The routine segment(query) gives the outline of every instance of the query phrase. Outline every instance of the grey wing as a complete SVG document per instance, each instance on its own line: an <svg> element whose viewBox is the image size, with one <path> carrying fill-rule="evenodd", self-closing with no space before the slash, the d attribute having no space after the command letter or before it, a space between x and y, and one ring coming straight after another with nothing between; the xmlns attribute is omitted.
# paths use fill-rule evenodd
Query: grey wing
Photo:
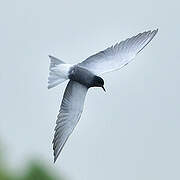
<svg viewBox="0 0 180 180"><path fill-rule="evenodd" d="M84 102L86 94L88 89L83 85L80 84L80 83L73 81L70 80L66 88L61 105L59 113L57 117L56 125L55 129L55 133L53 141L54 158L54 162L56 161L63 147L69 136L72 132L80 118L81 114L83 110Z"/></svg>
<svg viewBox="0 0 180 180"><path fill-rule="evenodd" d="M135 56L151 41L158 31L158 28L157 30L144 32L123 41L100 52L87 58L87 59L80 63L78 64L81 66L85 68L86 68L92 72L97 75L99 75L119 69L126 65L131 61L132 61Z"/></svg>

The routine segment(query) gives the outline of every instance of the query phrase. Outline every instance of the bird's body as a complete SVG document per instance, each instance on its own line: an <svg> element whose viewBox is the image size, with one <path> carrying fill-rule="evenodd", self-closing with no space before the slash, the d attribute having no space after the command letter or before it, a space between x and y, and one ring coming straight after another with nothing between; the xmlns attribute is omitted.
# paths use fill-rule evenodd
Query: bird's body
<svg viewBox="0 0 180 180"><path fill-rule="evenodd" d="M92 87L93 85L94 80L95 76L96 75L92 73L92 72L85 68L78 66L80 65L77 65L73 66L70 70L69 75L69 79L80 83L81 84L87 87L88 88Z"/></svg>
<svg viewBox="0 0 180 180"><path fill-rule="evenodd" d="M55 162L69 136L72 132L80 118L83 108L85 97L89 88L94 87L102 87L105 91L104 86L104 80L99 76L102 74L116 70L120 69L134 59L134 58L153 38L156 34L158 30L154 30L141 33L117 44L106 49L96 54L91 56L77 65L73 65L67 64L60 60L52 56L49 56L51 60L50 67L50 71L48 81L48 88L54 87L68 79L70 80L66 88L61 105L59 113L57 117L54 139L53 138L54 161Z"/></svg>

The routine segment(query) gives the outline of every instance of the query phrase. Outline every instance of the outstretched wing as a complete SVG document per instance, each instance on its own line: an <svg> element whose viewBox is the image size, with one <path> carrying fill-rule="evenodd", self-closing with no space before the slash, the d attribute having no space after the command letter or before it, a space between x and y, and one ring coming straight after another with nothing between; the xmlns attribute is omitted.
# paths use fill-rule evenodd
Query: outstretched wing
<svg viewBox="0 0 180 180"><path fill-rule="evenodd" d="M92 72L97 75L100 75L104 73L109 72L120 69L121 68L129 63L147 44L151 41L158 31L158 28L157 30L144 32L123 41L100 52L87 58L87 59L80 63L78 64L81 66L85 68L86 68Z"/></svg>
<svg viewBox="0 0 180 180"><path fill-rule="evenodd" d="M72 132L80 118L81 114L83 110L84 102L86 94L88 89L83 85L77 82L70 80L66 88L61 105L59 113L57 117L56 125L55 129L55 133L53 141L54 158L54 162L56 161L63 147L69 136Z"/></svg>

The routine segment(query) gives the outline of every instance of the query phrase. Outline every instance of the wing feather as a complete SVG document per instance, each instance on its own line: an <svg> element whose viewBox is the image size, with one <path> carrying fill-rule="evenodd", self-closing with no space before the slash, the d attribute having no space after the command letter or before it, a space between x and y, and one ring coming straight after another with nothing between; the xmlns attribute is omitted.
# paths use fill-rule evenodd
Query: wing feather
<svg viewBox="0 0 180 180"><path fill-rule="evenodd" d="M54 162L56 161L61 151L69 136L72 132L79 120L83 109L85 97L88 89L83 85L77 82L73 81L69 81L64 94L59 113L57 117L57 118L54 137L53 142L54 158Z"/></svg>
<svg viewBox="0 0 180 180"><path fill-rule="evenodd" d="M152 40L158 31L158 28L157 30L144 32L120 42L98 53L87 58L87 59L77 65L84 67L85 68L86 68L92 72L97 75L99 75L119 69L126 65L131 61L132 61L135 56Z"/></svg>

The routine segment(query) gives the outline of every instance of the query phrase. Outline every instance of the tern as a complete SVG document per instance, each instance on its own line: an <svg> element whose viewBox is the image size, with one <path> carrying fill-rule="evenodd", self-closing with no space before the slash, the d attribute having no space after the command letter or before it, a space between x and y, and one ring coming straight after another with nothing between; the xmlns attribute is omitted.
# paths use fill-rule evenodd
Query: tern
<svg viewBox="0 0 180 180"><path fill-rule="evenodd" d="M118 70L126 65L133 60L138 53L152 40L157 33L158 29L151 31L146 31L137 35L127 39L93 55L89 57L80 63L74 65L68 64L57 58L50 56L50 62L48 82L48 89L52 88L69 79L68 83L65 90L56 123L55 132L53 141L54 159L55 163L64 146L68 138L74 129L78 122L81 116L83 109L85 97L89 88L94 87L101 87L105 92L104 84L104 80L99 76L105 73L113 71Z"/></svg>

